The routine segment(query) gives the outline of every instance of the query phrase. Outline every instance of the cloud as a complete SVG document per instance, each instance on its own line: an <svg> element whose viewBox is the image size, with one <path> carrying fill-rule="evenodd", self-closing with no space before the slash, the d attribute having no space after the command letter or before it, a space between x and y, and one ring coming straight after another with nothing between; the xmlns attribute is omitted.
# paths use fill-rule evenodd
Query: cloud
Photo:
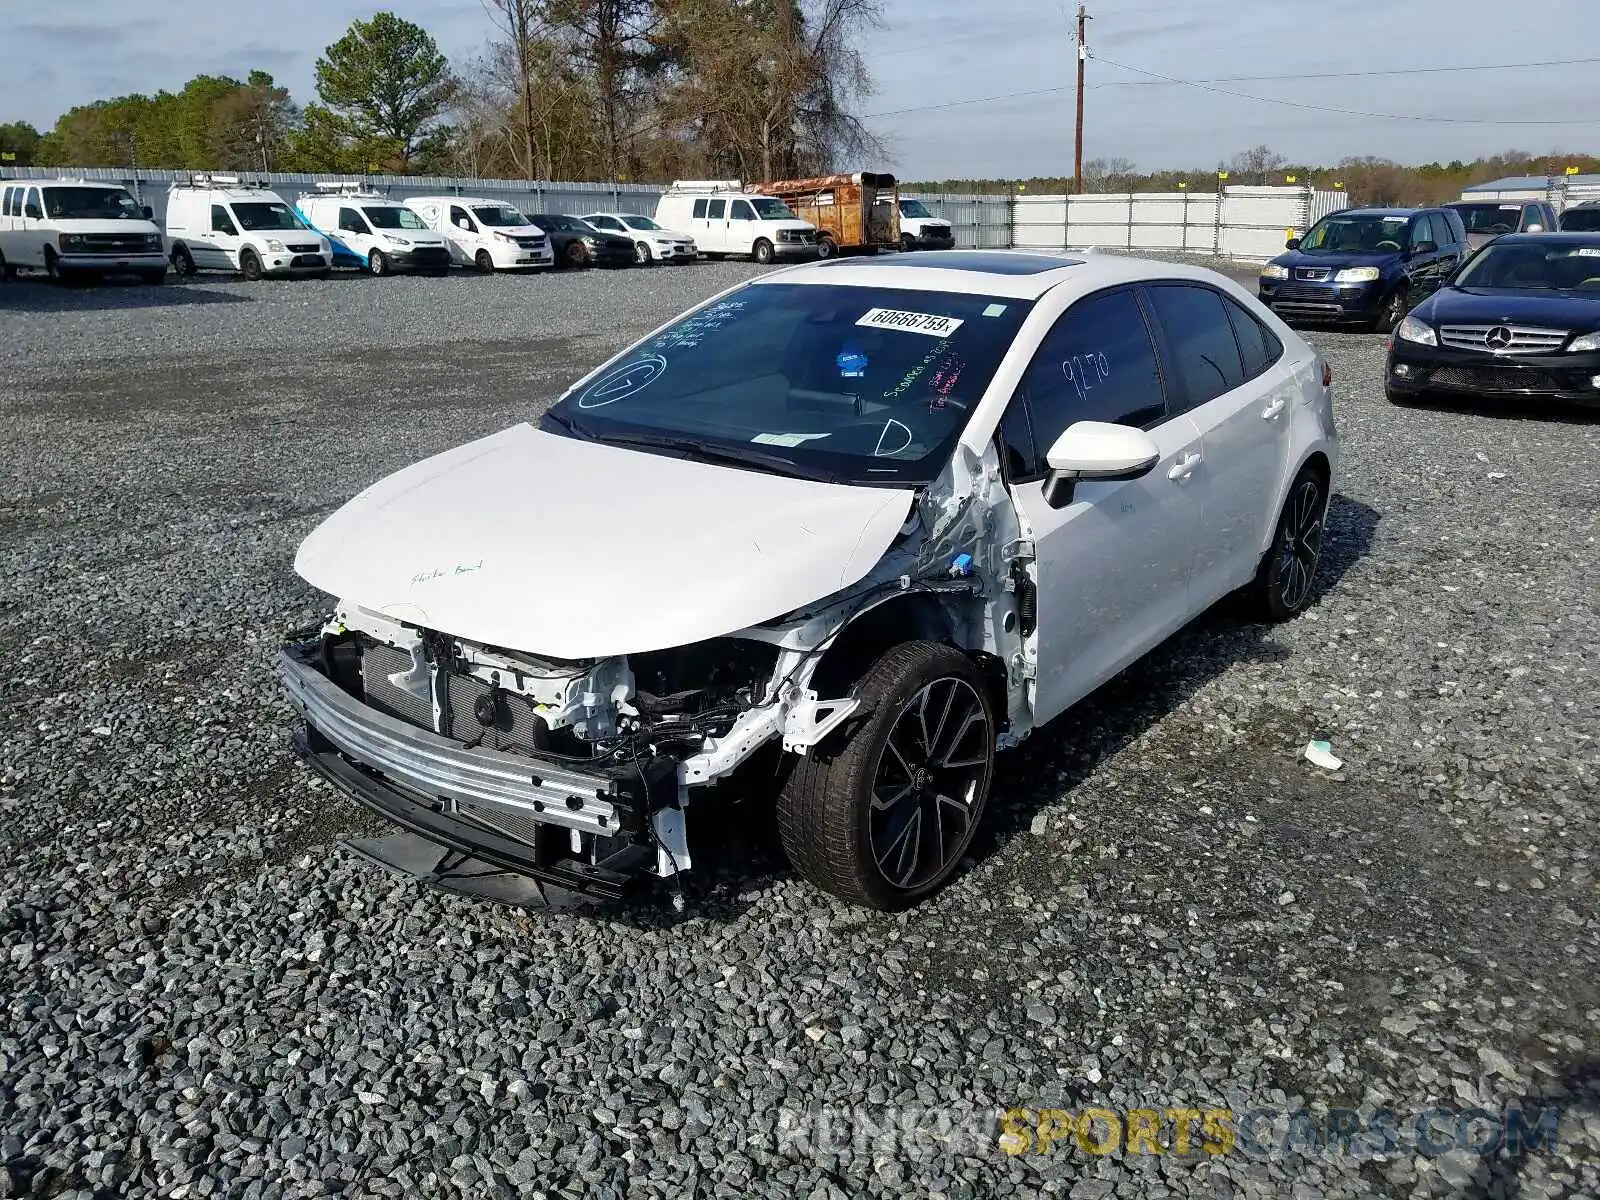
<svg viewBox="0 0 1600 1200"><path fill-rule="evenodd" d="M50 46L58 46L91 51L121 46L129 39L126 30L113 24L98 22L79 22L34 20L21 23L13 28L20 40L30 38Z"/></svg>

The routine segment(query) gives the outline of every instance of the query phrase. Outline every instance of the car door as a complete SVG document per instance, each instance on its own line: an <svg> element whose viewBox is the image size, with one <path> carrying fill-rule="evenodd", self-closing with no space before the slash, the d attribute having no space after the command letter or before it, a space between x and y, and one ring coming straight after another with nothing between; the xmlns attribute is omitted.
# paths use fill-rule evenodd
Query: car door
<svg viewBox="0 0 1600 1200"><path fill-rule="evenodd" d="M23 235L17 240L20 250L16 261L22 265L41 268L45 266L44 251L49 238L43 205L42 192L38 187L29 187L23 195L21 220L17 223Z"/></svg>
<svg viewBox="0 0 1600 1200"><path fill-rule="evenodd" d="M1035 713L1040 722L1052 718L1181 626L1191 615L1188 589L1195 544L1202 530L1195 489L1201 464L1199 432L1189 416L1168 414L1162 373L1147 316L1134 287L1122 287L1081 298L1062 314L1039 344L1000 429L1014 504L1034 544L1037 599ZM1110 421L1144 428L1162 453L1159 463L1142 478L1124 481L1078 481L1066 503L1048 493L1045 455L1066 427L1084 419Z"/></svg>
<svg viewBox="0 0 1600 1200"><path fill-rule="evenodd" d="M214 269L231 270L237 266L237 256L242 243L242 237L227 207L221 204L211 204L209 227L203 231L203 238L191 240L191 251L197 266Z"/></svg>
<svg viewBox="0 0 1600 1200"><path fill-rule="evenodd" d="M1412 221L1408 231L1406 245L1408 255L1405 268L1409 281L1408 307L1414 307L1436 290L1449 263L1453 261L1451 246L1453 239L1444 220L1440 218L1436 230L1434 216L1425 212L1417 215Z"/></svg>
<svg viewBox="0 0 1600 1200"><path fill-rule="evenodd" d="M480 232L475 222L464 206L451 204L449 208L446 235L457 246L461 261L469 264L474 261L480 240Z"/></svg>
<svg viewBox="0 0 1600 1200"><path fill-rule="evenodd" d="M1187 413L1197 427L1203 464L1192 490L1200 506L1204 540L1197 544L1190 589L1195 609L1201 609L1252 578L1276 520L1277 493L1290 449L1290 406L1296 393L1293 376L1282 363L1283 345L1235 300L1204 284L1165 280L1145 287L1159 335L1169 384L1169 407Z"/></svg>
<svg viewBox="0 0 1600 1200"><path fill-rule="evenodd" d="M712 247L719 252L728 252L736 249L731 243L729 225L727 217L727 202L725 198L714 198L707 201L705 228Z"/></svg>
<svg viewBox="0 0 1600 1200"><path fill-rule="evenodd" d="M365 220L356 209L346 206L340 206L338 217L339 240L354 254L365 262L369 256L375 238Z"/></svg>
<svg viewBox="0 0 1600 1200"><path fill-rule="evenodd" d="M730 205L727 238L727 243L730 250L736 253L748 254L753 252L754 245L761 233L754 210L748 201L741 199L731 201Z"/></svg>

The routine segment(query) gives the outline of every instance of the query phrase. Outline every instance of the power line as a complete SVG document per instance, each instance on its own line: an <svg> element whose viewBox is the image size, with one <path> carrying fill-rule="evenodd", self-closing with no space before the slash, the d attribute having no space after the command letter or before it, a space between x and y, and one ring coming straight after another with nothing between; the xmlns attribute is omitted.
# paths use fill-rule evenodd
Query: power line
<svg viewBox="0 0 1600 1200"><path fill-rule="evenodd" d="M1559 121L1499 121L1389 114L1373 114L1327 106L1312 105L1275 98L1254 96L1209 86L1216 83L1326 79L1499 70L1600 63L1600 57L1582 58L1523 63L1485 64L1440 67L1303 74L1216 77L1212 79L1183 80L1136 68L1095 55L1096 60L1121 69L1153 77L1151 82L1131 81L1094 84L1090 88L1175 85L1195 87L1264 103L1281 104L1359 116L1409 120L1491 125L1567 125L1595 123L1594 119ZM1074 90L1075 84L1065 85L979 97L868 114L865 119L883 118L1062 93Z"/></svg>
<svg viewBox="0 0 1600 1200"><path fill-rule="evenodd" d="M1371 119L1401 120L1417 122L1485 126L1545 126L1594 125L1596 118L1570 119L1498 120L1373 112L1256 95L1213 86L1199 81L1178 79L1097 56L1097 62L1169 83L1193 87L1204 91L1262 103Z"/></svg>

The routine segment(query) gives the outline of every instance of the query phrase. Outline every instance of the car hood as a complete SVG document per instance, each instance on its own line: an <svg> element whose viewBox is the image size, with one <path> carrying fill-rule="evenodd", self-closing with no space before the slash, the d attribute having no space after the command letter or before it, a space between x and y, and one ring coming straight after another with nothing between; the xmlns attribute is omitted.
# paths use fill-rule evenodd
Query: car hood
<svg viewBox="0 0 1600 1200"><path fill-rule="evenodd" d="M1448 287L1436 292L1419 306L1417 312L1419 319L1438 324L1520 324L1588 332L1600 327L1600 296L1588 297L1559 292L1542 292L1519 289L1485 289Z"/></svg>
<svg viewBox="0 0 1600 1200"><path fill-rule="evenodd" d="M144 236L150 234L159 234L160 230L154 223L146 220L52 218L49 223L51 232L77 234L123 234L135 236Z"/></svg>
<svg viewBox="0 0 1600 1200"><path fill-rule="evenodd" d="M293 566L308 583L342 600L401 621L491 645L561 659L583 659L675 647L730 633L829 596L866 575L896 539L910 510L914 492L809 481L581 441L522 424L415 464L370 486L330 516L301 545Z"/></svg>
<svg viewBox="0 0 1600 1200"><path fill-rule="evenodd" d="M1311 254L1298 251L1289 251L1272 260L1274 264L1291 268L1310 267L1337 270L1355 267L1375 266L1385 268L1399 261L1399 255L1391 252L1365 253L1324 253Z"/></svg>

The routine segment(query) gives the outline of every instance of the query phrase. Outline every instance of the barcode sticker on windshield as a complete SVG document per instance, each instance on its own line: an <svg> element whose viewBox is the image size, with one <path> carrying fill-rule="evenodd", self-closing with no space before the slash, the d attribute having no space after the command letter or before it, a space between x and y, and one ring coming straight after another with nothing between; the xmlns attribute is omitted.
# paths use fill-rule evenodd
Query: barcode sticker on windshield
<svg viewBox="0 0 1600 1200"><path fill-rule="evenodd" d="M1582 257L1593 257L1600 258L1600 247L1580 247L1571 252L1573 256Z"/></svg>
<svg viewBox="0 0 1600 1200"><path fill-rule="evenodd" d="M893 329L941 337L949 336L963 324L963 320L940 315L875 308L868 311L855 323L859 326L874 328Z"/></svg>

